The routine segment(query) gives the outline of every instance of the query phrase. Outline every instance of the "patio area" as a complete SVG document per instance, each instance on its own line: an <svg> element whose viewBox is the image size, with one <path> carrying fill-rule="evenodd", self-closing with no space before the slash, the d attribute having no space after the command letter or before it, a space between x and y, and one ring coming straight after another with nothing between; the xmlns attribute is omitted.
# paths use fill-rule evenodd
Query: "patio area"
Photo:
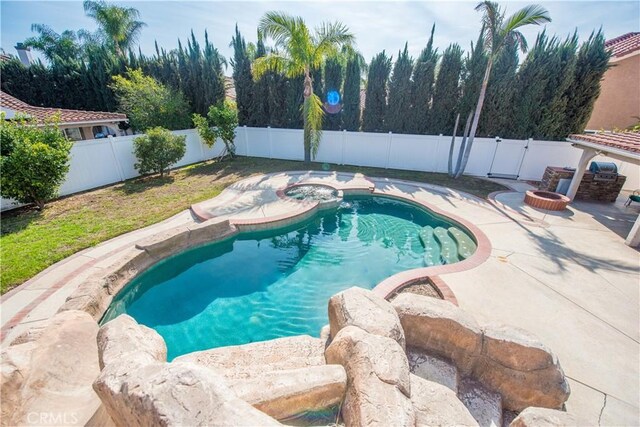
<svg viewBox="0 0 640 427"><path fill-rule="evenodd" d="M640 271L640 252L624 244L624 240L640 210L640 204L624 207L625 195L614 205L574 202L567 211L556 213L536 210L523 204L524 192L531 187L524 183L512 181L499 181L515 191L495 193L487 200L444 187L385 178L371 178L358 174L338 173L298 172L268 174L245 179L229 187L218 197L194 206L193 212L186 210L163 222L123 235L61 261L27 282L2 296L2 348L8 346L13 339L31 327L41 324L54 315L79 284L98 269L105 268L141 239L177 226L195 224L199 217L221 217L245 223L291 216L294 206L276 195L287 184L302 182L320 182L340 188L345 185L361 187L364 192L373 187L380 194L399 194L428 204L444 212L453 214L477 226L488 238L492 247L489 258L475 268L438 275L452 290L461 306L484 323L495 322L510 324L531 331L556 353L571 385L571 396L567 403L567 410L576 416L581 425L634 425L638 419L640 347L638 325L640 321L638 283Z"/></svg>

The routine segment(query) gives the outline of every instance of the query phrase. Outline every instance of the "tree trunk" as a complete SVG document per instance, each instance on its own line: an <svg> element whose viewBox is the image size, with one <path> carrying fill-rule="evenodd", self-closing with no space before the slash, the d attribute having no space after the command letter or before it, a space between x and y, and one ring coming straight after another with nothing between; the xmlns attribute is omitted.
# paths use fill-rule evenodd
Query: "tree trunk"
<svg viewBox="0 0 640 427"><path fill-rule="evenodd" d="M304 163L309 164L311 160L311 130L309 127L307 117L303 111L303 124L304 134L303 138L304 142ZM306 104L313 93L313 89L312 82L308 68L305 70L304 87L303 94L304 98L303 105Z"/></svg>
<svg viewBox="0 0 640 427"><path fill-rule="evenodd" d="M470 152L473 144L479 121L485 97L493 62L493 59L490 55L487 65L475 111L469 137L462 160L461 166L456 173L455 178L459 178L463 173L468 162Z"/></svg>
<svg viewBox="0 0 640 427"><path fill-rule="evenodd" d="M448 165L448 175L452 177L453 176L452 163L455 141L459 122L460 116L459 112L456 117L450 148L449 152Z"/></svg>

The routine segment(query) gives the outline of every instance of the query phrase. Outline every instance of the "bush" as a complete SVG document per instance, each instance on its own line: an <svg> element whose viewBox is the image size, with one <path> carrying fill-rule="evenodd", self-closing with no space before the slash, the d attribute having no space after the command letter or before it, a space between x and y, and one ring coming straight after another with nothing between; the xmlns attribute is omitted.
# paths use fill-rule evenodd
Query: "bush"
<svg viewBox="0 0 640 427"><path fill-rule="evenodd" d="M234 102L228 100L215 106L210 106L207 117L203 117L198 114L193 114L193 121L202 139L209 147L213 146L217 138L221 139L225 145L227 153L233 158L235 155L235 146L234 142L236 134L236 129L238 125L238 112Z"/></svg>
<svg viewBox="0 0 640 427"><path fill-rule="evenodd" d="M56 119L47 123L42 127L37 127L23 118L6 122L4 112L0 117L0 138L2 142L0 162L0 194L4 197L14 199L21 203L35 203L39 209L43 208L46 202L57 195L57 190L64 180L69 168L69 155L72 144L57 127Z"/></svg>
<svg viewBox="0 0 640 427"><path fill-rule="evenodd" d="M182 93L164 86L151 77L144 75L141 70L134 70L128 69L126 76L113 76L113 84L109 86L115 93L119 106L119 110L127 115L132 128L138 131L145 131L153 127L161 126L171 130L187 129L191 127L191 121L189 115L190 108Z"/></svg>
<svg viewBox="0 0 640 427"><path fill-rule="evenodd" d="M158 173L162 177L169 167L179 161L186 154L186 136L175 135L165 128L159 127L155 127L148 130L146 134L134 139L134 153L138 161L134 166L141 174Z"/></svg>

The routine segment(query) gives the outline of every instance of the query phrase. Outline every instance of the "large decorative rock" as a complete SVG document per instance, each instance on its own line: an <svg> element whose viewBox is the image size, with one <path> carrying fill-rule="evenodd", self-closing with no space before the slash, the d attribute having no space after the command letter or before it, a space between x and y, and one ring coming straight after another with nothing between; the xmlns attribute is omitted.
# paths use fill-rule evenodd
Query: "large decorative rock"
<svg viewBox="0 0 640 427"><path fill-rule="evenodd" d="M347 378L344 368L339 365L325 365L298 369L268 372L250 379L229 381L230 388L238 397L265 413L279 420L286 419L302 413L322 410L337 406L342 402L346 389Z"/></svg>
<svg viewBox="0 0 640 427"><path fill-rule="evenodd" d="M130 316L123 314L110 321L100 328L97 336L97 340L99 352L99 365L102 370L106 364L116 363L121 359L130 358L131 354L135 353L135 357L140 360L148 363L153 362L165 362L167 359L167 350L166 345L162 337L155 330L139 324Z"/></svg>
<svg viewBox="0 0 640 427"><path fill-rule="evenodd" d="M325 344L321 339L303 335L301 336L288 337L243 345L224 347L187 354L174 359L173 363L189 362L215 369L223 376L230 379L244 379L258 376L265 372L325 365L325 359L324 354Z"/></svg>
<svg viewBox="0 0 640 427"><path fill-rule="evenodd" d="M422 350L412 347L407 347L407 357L411 373L423 379L441 384L449 388L456 394L458 390L459 377L457 368L451 364L445 361L429 355Z"/></svg>
<svg viewBox="0 0 640 427"><path fill-rule="evenodd" d="M411 374L411 399L416 417L416 426L478 426L478 424L463 403L457 398L456 393L447 387L437 383L423 379L415 375Z"/></svg>
<svg viewBox="0 0 640 427"><path fill-rule="evenodd" d="M394 340L404 349L405 345L405 336L397 314L391 304L371 291L358 287L352 287L331 297L328 307L331 337L335 337L340 330L347 326L356 326L371 334L385 336Z"/></svg>
<svg viewBox="0 0 640 427"><path fill-rule="evenodd" d="M277 421L236 397L226 385L223 378L210 369L188 363L175 364L155 362L144 364L127 363L122 358L117 363L107 364L94 384L94 388L102 400L109 414L117 425L128 426L147 426L156 425L169 426L190 425L225 426L229 425L248 426L263 426L280 425ZM128 369L121 369L123 361Z"/></svg>
<svg viewBox="0 0 640 427"><path fill-rule="evenodd" d="M570 427L578 425L574 416L566 412L544 408L530 407L523 411L511 422L510 427Z"/></svg>
<svg viewBox="0 0 640 427"><path fill-rule="evenodd" d="M356 326L346 326L338 332L325 352L327 364L339 364L345 367L348 380L348 388L341 412L344 421L347 426L415 426L415 414L410 400L411 388L408 363L402 347L393 339L368 333Z"/></svg>
<svg viewBox="0 0 640 427"><path fill-rule="evenodd" d="M145 238L134 245L139 249L145 251L155 258L162 259L171 255L177 251L186 248L188 244L190 231L186 226L180 226L153 235Z"/></svg>
<svg viewBox="0 0 640 427"><path fill-rule="evenodd" d="M7 348L2 355L2 425L54 424L85 425L100 406L100 401L90 386L99 373L96 340L98 326L88 313L77 311L68 311L56 315L43 329L33 336L33 340Z"/></svg>
<svg viewBox="0 0 640 427"><path fill-rule="evenodd" d="M405 333L407 345L419 348L430 354L452 361L463 375L470 373L480 353L482 338L482 331L474 319L467 313L450 302L419 295L405 293L397 296L392 303L398 314Z"/></svg>
<svg viewBox="0 0 640 427"><path fill-rule="evenodd" d="M469 411L473 417L481 427L502 426L503 422L502 400L500 394L490 391L477 381L467 378L461 382L458 394L459 398Z"/></svg>
<svg viewBox="0 0 640 427"><path fill-rule="evenodd" d="M474 376L486 386L502 394L504 408L509 410L520 411L530 406L535 406L556 409L561 408L563 404L569 397L570 389L567 381L556 357L534 337L529 333L520 329L504 326L489 325L485 327L482 354L473 370Z"/></svg>

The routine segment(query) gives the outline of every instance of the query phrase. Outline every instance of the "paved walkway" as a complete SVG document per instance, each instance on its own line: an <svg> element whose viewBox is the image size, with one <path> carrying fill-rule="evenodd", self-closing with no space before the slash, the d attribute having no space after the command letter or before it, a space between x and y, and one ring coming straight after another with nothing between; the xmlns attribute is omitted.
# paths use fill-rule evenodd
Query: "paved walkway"
<svg viewBox="0 0 640 427"><path fill-rule="evenodd" d="M640 210L640 205L624 208L621 201L615 204L575 203L566 212L554 213L535 210L523 204L523 192L529 187L524 183L515 183L513 192L497 193L494 201L487 201L449 189L424 184L418 185L386 179L368 179L360 175L321 173L282 173L250 178L233 185L216 198L195 206L199 216L220 216L241 221L277 217L297 207L278 198L275 191L286 185L303 181L323 182L336 186L376 187L378 192L397 193L423 201L472 222L488 236L493 247L490 259L474 269L440 276L454 292L460 305L484 322L509 323L532 331L557 354L570 381L572 393L566 407L585 425L638 425L640 347L639 340L639 305L640 253L624 244L624 238ZM196 218L187 210L167 220L116 238L67 258L1 298L2 347L25 329L43 322L54 314L67 297L92 272L112 262L122 251L144 237L175 226L195 222Z"/></svg>

